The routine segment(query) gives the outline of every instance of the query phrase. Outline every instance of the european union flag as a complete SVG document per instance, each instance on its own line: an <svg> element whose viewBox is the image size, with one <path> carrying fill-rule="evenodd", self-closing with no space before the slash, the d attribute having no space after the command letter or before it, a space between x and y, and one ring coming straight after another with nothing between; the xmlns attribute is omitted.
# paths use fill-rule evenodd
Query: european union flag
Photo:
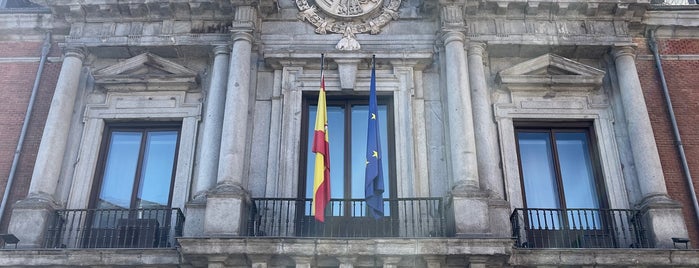
<svg viewBox="0 0 699 268"><path fill-rule="evenodd" d="M369 111L368 122L367 150L366 159L365 188L365 197L368 209L368 215L372 215L376 219L384 216L383 194L384 190L382 163L381 159L382 155L380 151L380 137L378 111L376 95L375 60L376 59L372 58L372 67L370 85Z"/></svg>

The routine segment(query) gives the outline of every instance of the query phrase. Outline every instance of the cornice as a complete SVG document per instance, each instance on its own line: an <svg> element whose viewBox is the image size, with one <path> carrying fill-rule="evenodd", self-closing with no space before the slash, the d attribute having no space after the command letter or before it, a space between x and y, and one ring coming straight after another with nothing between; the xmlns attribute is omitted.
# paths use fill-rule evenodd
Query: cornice
<svg viewBox="0 0 699 268"><path fill-rule="evenodd" d="M135 0L102 0L80 1L68 0L31 0L36 3L50 8L52 14L69 22L93 22L138 20L142 21L167 20L184 20L201 18L214 19L230 19L234 17L235 7L240 6L253 6L263 12L269 13L274 10L271 0L256 1L252 0L231 0L225 1L203 0L190 1L182 0L141 1Z"/></svg>

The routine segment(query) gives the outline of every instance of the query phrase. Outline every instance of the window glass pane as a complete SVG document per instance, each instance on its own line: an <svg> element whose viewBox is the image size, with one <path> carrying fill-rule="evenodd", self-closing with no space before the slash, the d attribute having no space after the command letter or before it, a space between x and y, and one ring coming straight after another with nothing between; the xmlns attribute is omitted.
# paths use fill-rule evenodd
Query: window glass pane
<svg viewBox="0 0 699 268"><path fill-rule="evenodd" d="M583 133L556 133L556 143L566 201L567 208L599 208L598 200L590 157L588 147L589 149L587 134Z"/></svg>
<svg viewBox="0 0 699 268"><path fill-rule="evenodd" d="M137 204L137 208L145 208L166 207L169 203L169 195L171 186L177 141L178 135L177 131L159 131L157 132L148 132L145 147L140 185L139 186Z"/></svg>
<svg viewBox="0 0 699 268"><path fill-rule="evenodd" d="M364 189L366 162L367 139L368 117L368 105L352 105L352 123L351 128L352 132L351 147L351 177L352 175L351 182L351 198L356 199L363 199L365 195ZM360 216L355 213L354 215Z"/></svg>
<svg viewBox="0 0 699 268"><path fill-rule="evenodd" d="M519 147L527 206L530 208L560 208L557 188L555 180L555 173L551 151L551 146L548 133L539 133L533 132L529 133L523 132L518 133Z"/></svg>
<svg viewBox="0 0 699 268"><path fill-rule="evenodd" d="M567 208L578 208L595 209L599 208L599 203L598 198L589 151L588 137L586 132L560 132L555 134L561 174ZM571 228L582 227L600 227L598 211L594 210L585 210L583 211L569 211L569 224Z"/></svg>
<svg viewBox="0 0 699 268"><path fill-rule="evenodd" d="M116 131L111 133L111 138L108 145L108 149L99 198L96 208L130 208L131 199L140 148L142 134L139 132L120 132Z"/></svg>

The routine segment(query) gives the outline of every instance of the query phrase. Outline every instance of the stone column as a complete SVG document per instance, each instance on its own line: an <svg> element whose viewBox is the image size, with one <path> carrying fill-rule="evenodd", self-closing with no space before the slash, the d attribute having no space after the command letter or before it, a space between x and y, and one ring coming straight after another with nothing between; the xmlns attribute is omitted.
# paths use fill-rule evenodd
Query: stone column
<svg viewBox="0 0 699 268"><path fill-rule="evenodd" d="M651 125L634 58L634 48L627 46L625 47L615 47L612 52L615 62L620 94L626 119L627 128L636 171L636 175L643 200L638 204L642 211L647 230L649 230L649 237L656 247L673 248L671 237L687 237L687 231L683 219L680 205L668 197L662 168Z"/></svg>
<svg viewBox="0 0 699 268"><path fill-rule="evenodd" d="M473 115L471 107L471 97L469 93L468 68L464 51L464 47L465 37L463 33L454 31L449 31L444 34L444 40L446 63L446 79L449 133L451 164L454 190L463 191L470 189L479 189L479 182L475 140L473 124Z"/></svg>
<svg viewBox="0 0 699 268"><path fill-rule="evenodd" d="M504 197L504 184L502 178L502 171L500 167L500 152L498 144L498 134L496 129L490 95L490 91L487 85L483 63L483 55L485 51L485 43L469 43L468 52L468 62L469 78L473 111L475 135L475 140L477 152L477 163L481 188L487 191L495 197L500 198Z"/></svg>
<svg viewBox="0 0 699 268"><path fill-rule="evenodd" d="M466 63L466 57L464 49L465 37L461 31L446 31L443 37L445 49L446 87L447 115L451 173L453 180L451 192L453 200L453 207L455 232L458 236L483 234L487 233L489 223L487 197L480 189L479 182L471 98L469 91L468 67Z"/></svg>
<svg viewBox="0 0 699 268"><path fill-rule="evenodd" d="M249 194L245 186L244 169L245 164L249 113L251 63L252 43L253 38L249 29L236 29L233 34L224 114L222 128L217 181L217 187L208 195L204 227L204 232L208 235L240 235L244 226L247 204L249 200ZM236 10L235 21L249 22L254 21L255 11L253 7L240 7Z"/></svg>
<svg viewBox="0 0 699 268"><path fill-rule="evenodd" d="M489 196L489 212L490 232L499 237L508 237L510 233L510 226L508 222L503 220L509 218L510 208L509 204L504 198L504 183L502 174L500 151L498 140L498 135L492 107L490 90L487 85L483 59L486 48L485 43L470 42L468 48L468 62L469 78L473 109L475 136L480 186Z"/></svg>
<svg viewBox="0 0 699 268"><path fill-rule="evenodd" d="M214 55L214 59L211 70L211 79L206 99L206 108L202 133L198 170L194 180L192 193L193 197L191 201L186 204L188 217L191 219L185 227L185 237L201 236L203 232L203 220L205 216L206 200L206 194L216 185L221 138L221 133L228 73L229 56L230 52L228 45L216 45L213 50Z"/></svg>
<svg viewBox="0 0 699 268"><path fill-rule="evenodd" d="M58 184L72 116L79 83L83 60L86 54L82 49L74 48L66 48L64 52L64 58L45 125L35 164L27 198L14 205L8 232L14 234L20 239L19 246L26 247L39 247L43 242L45 228L50 214L58 206L54 196Z"/></svg>
<svg viewBox="0 0 699 268"><path fill-rule="evenodd" d="M205 194L205 192L214 187L217 181L217 177L221 139L221 135L224 113L224 108L226 97L226 92L229 58L230 51L228 45L217 45L214 49L214 60L211 73L211 82L207 93L206 106L202 136L202 143L200 153L196 183L193 192L196 199Z"/></svg>

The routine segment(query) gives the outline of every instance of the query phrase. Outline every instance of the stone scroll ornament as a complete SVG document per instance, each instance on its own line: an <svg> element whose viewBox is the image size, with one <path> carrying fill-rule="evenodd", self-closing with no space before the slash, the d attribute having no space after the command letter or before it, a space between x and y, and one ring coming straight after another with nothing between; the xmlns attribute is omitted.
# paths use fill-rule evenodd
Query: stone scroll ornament
<svg viewBox="0 0 699 268"><path fill-rule="evenodd" d="M336 33L344 35L335 48L339 50L358 50L362 47L356 39L355 34L362 33L378 34L382 28L390 21L398 18L398 10L401 4L401 0L316 0L309 4L309 0L295 0L297 6L299 10L299 19L308 21L316 27L315 32L319 34Z"/></svg>

